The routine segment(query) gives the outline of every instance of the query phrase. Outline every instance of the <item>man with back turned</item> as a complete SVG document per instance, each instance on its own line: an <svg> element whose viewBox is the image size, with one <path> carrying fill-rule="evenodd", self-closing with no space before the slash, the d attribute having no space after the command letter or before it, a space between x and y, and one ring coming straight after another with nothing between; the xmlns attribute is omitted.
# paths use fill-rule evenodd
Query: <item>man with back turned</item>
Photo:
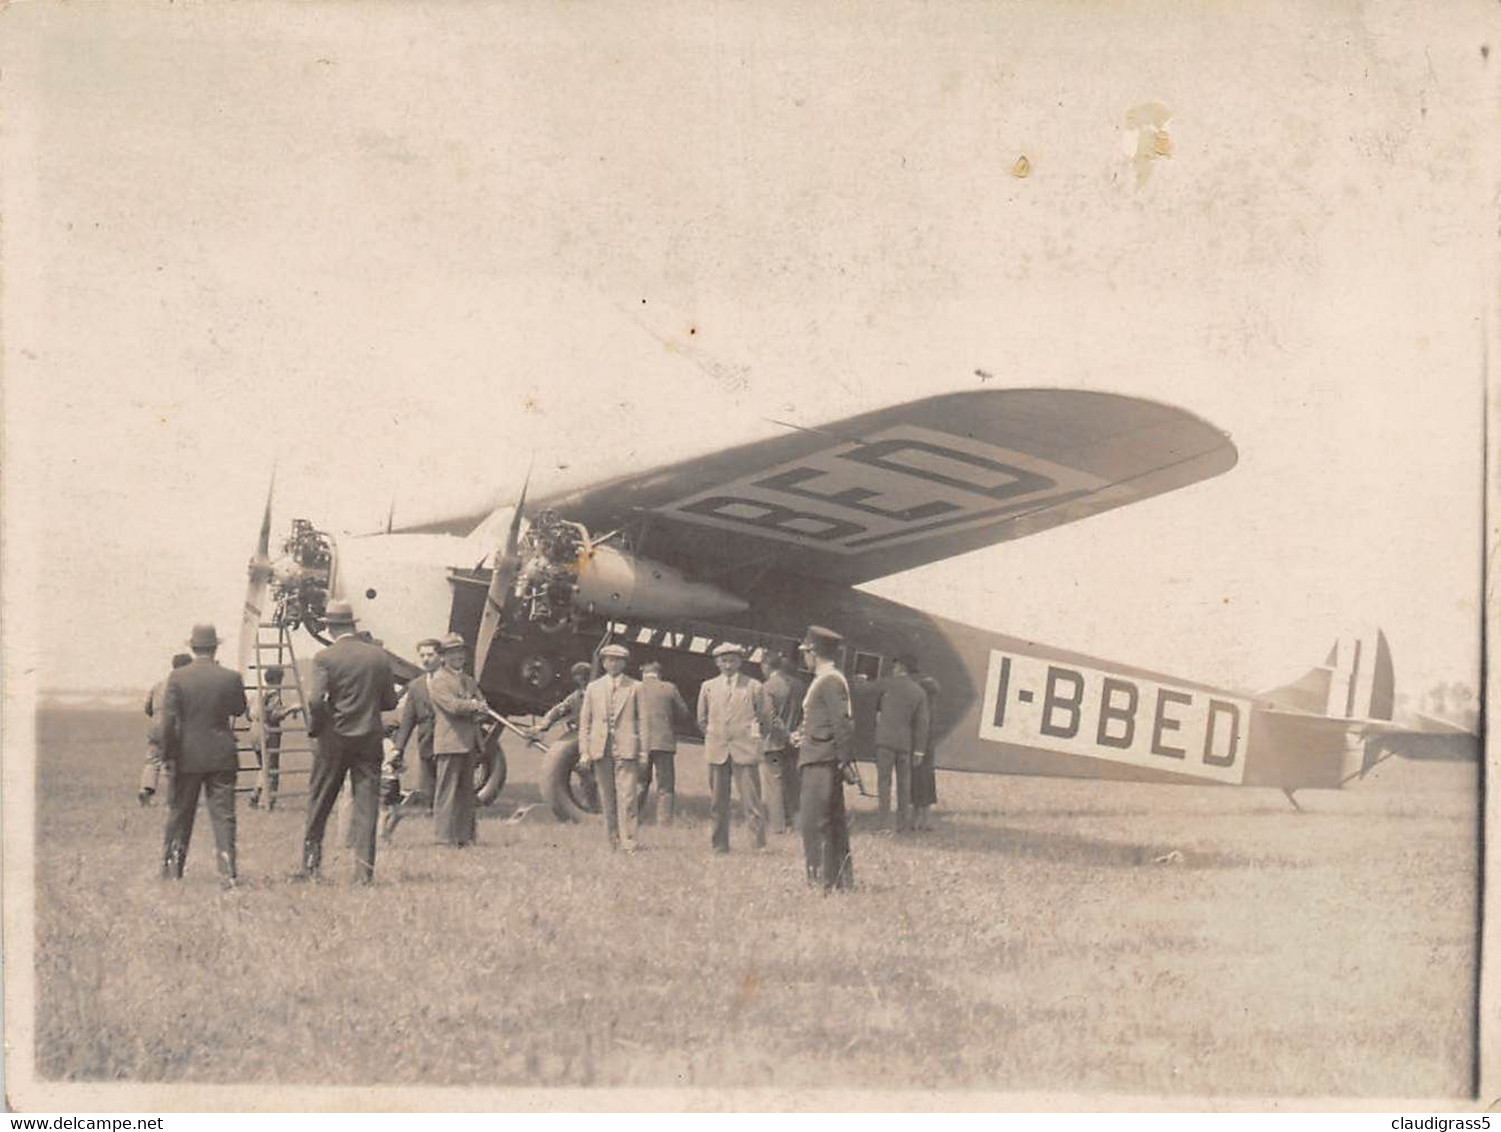
<svg viewBox="0 0 1501 1132"><path fill-rule="evenodd" d="M390 664L384 649L355 635L355 620L349 602L329 601L323 618L334 643L314 655L309 732L317 740L301 865L293 880L315 879L320 873L324 829L347 775L351 778L354 808L355 883L373 883L383 744L382 712L394 709L398 703Z"/></svg>

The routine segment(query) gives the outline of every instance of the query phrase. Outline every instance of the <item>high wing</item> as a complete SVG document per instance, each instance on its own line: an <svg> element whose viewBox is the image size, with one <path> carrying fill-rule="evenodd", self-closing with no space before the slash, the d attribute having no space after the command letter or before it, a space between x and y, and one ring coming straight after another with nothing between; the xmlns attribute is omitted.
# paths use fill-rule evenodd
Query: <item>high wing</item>
<svg viewBox="0 0 1501 1132"><path fill-rule="evenodd" d="M923 399L728 449L536 500L596 534L623 530L639 552L702 577L724 580L767 569L853 585L1031 534L1219 475L1236 464L1237 450L1224 433L1181 409L1139 399L1086 391L1025 389L957 393Z"/></svg>

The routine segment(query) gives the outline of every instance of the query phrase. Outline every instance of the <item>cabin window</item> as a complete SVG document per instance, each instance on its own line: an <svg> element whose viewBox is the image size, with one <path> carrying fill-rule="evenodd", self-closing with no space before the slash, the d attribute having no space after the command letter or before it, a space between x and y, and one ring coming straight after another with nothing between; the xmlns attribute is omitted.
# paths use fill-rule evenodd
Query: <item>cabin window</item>
<svg viewBox="0 0 1501 1132"><path fill-rule="evenodd" d="M862 652L857 652L855 656L854 675L863 676L872 681L879 679L881 675L882 659L879 655Z"/></svg>

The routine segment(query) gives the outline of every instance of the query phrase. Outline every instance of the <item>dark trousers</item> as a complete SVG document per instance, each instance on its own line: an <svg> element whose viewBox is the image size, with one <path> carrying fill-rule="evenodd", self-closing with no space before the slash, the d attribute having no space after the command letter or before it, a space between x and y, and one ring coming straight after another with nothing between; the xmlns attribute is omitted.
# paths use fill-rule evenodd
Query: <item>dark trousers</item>
<svg viewBox="0 0 1501 1132"><path fill-rule="evenodd" d="M434 835L438 842L458 846L473 843L476 839L475 794L473 782L475 754L471 750L457 753L441 753L434 757L438 767Z"/></svg>
<svg viewBox="0 0 1501 1132"><path fill-rule="evenodd" d="M430 815L434 809L436 796L438 776L436 760L435 756L419 755L418 793Z"/></svg>
<svg viewBox="0 0 1501 1132"><path fill-rule="evenodd" d="M800 809L807 875L810 883L821 883L825 890L852 887L853 872L844 795L844 782L839 765L832 762L822 762L800 767L801 788Z"/></svg>
<svg viewBox="0 0 1501 1132"><path fill-rule="evenodd" d="M645 813L649 789L655 777L659 795L673 795L675 791L675 751L651 750L642 776L637 796L637 808L638 816Z"/></svg>
<svg viewBox="0 0 1501 1132"><path fill-rule="evenodd" d="M377 732L368 736L350 737L329 733L319 736L310 781L310 800L304 839L304 869L315 872L321 862L321 850L326 823L336 804L347 772L350 779L355 810L351 830L356 857L355 880L367 882L373 879L375 858L381 766L383 755L381 734Z"/></svg>
<svg viewBox="0 0 1501 1132"><path fill-rule="evenodd" d="M791 747L765 752L762 765L763 793L766 803L770 828L778 833L787 832L794 828L799 807L800 789L797 762L799 749Z"/></svg>
<svg viewBox="0 0 1501 1132"><path fill-rule="evenodd" d="M164 837L163 876L175 879L182 877L194 824L199 792L203 792L215 835L218 870L222 878L231 879L236 876L236 824L235 801L236 771L228 770L205 773L177 772L170 780L168 803L169 811Z"/></svg>
<svg viewBox="0 0 1501 1132"><path fill-rule="evenodd" d="M766 844L765 815L761 803L759 766L755 764L741 764L728 761L720 764L708 764L711 792L711 843L714 850L728 853L730 846L730 798L732 781L740 797L755 848L764 848Z"/></svg>
<svg viewBox="0 0 1501 1132"><path fill-rule="evenodd" d="M895 778L897 805L897 829L910 830L913 818L911 797L912 791L912 752L879 745L876 750L878 774L877 784L878 807L883 823L889 821L893 778Z"/></svg>

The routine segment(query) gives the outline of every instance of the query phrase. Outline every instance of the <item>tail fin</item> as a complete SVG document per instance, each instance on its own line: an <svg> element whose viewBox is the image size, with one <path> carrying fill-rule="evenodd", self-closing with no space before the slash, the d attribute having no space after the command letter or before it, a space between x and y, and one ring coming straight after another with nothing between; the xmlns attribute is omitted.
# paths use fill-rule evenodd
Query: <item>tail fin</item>
<svg viewBox="0 0 1501 1132"><path fill-rule="evenodd" d="M1392 720L1395 703L1394 672L1389 644L1382 630L1375 629L1364 633L1342 635L1331 648L1324 664L1311 669L1296 681L1264 693L1259 697L1282 709L1325 715L1330 718L1364 720Z"/></svg>

